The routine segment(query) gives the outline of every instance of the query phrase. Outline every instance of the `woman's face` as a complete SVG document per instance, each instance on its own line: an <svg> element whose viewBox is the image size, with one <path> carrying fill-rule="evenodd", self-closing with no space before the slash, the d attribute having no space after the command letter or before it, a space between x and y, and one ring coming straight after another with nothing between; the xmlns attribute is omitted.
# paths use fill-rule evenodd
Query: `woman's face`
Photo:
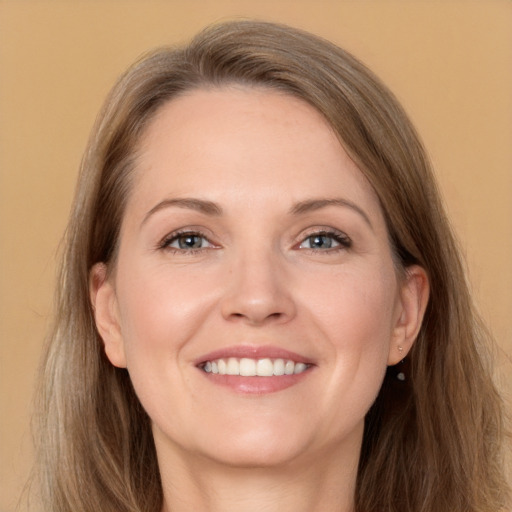
<svg viewBox="0 0 512 512"><path fill-rule="evenodd" d="M325 120L308 104L281 93L253 88L229 87L218 89L193 91L164 105L150 124L142 142L134 180L121 229L119 251L114 271L106 279L101 264L94 269L92 293L99 330L104 340L107 355L115 366L127 367L138 397L152 420L158 455L183 453L232 464L267 465L314 458L317 464L334 453L359 450L365 415L379 391L387 364L395 364L406 354L416 331L418 293L423 277L397 278L381 209L373 189L343 149Z"/></svg>

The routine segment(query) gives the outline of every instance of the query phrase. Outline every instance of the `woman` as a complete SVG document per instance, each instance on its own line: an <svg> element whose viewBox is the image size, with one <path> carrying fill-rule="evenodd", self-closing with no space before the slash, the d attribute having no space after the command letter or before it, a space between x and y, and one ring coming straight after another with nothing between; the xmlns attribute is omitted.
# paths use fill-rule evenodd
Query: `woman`
<svg viewBox="0 0 512 512"><path fill-rule="evenodd" d="M321 39L287 27L265 23L233 22L209 28L184 48L159 50L134 65L116 84L100 116L83 163L60 278L57 319L44 364L41 389L39 460L46 511L97 510L107 511L256 510L402 512L495 511L507 506L501 454L503 431L502 407L484 355L487 336L473 310L458 253L421 142L396 100L371 72L346 52Z"/></svg>

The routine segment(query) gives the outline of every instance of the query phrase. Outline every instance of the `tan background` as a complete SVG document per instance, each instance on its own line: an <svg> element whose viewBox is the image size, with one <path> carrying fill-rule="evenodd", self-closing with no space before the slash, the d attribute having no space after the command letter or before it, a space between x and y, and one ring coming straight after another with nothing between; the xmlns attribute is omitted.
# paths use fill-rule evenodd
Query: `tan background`
<svg viewBox="0 0 512 512"><path fill-rule="evenodd" d="M143 51L158 45L184 41L205 24L234 16L255 17L286 22L328 37L356 54L389 84L409 112L422 135L434 161L450 215L466 252L475 298L505 352L500 357L502 371L512 374L505 361L512 350L512 4L509 0L414 1L272 0L163 1L83 0L54 1L0 0L0 391L1 395L0 418L0 512L12 511L30 467L31 457L29 422L34 375L51 307L55 257L70 205L78 165L91 126L102 101L117 75ZM510 390L512 379L505 377Z"/></svg>

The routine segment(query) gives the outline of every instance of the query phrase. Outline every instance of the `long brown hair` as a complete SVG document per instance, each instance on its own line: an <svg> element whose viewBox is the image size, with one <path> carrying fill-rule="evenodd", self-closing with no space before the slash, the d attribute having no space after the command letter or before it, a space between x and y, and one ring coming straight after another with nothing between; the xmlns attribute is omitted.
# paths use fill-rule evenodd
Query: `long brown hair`
<svg viewBox="0 0 512 512"><path fill-rule="evenodd" d="M277 89L306 101L322 113L338 134L340 142L374 187L381 202L398 268L403 269L418 263L428 272L431 295L420 334L408 358L398 370L390 366L378 398L367 415L356 490L356 512L491 512L505 507L507 488L502 467L503 407L492 380L486 346L490 340L474 311L456 243L445 216L426 153L408 118L392 94L367 68L345 51L316 36L281 25L243 21L220 24L201 32L187 47L161 49L143 58L122 76L107 99L85 153L66 240L57 293L56 318L43 363L39 393L38 438L39 471L44 510L55 512L90 510L106 512L159 511L162 505L162 491L149 419L135 395L126 370L113 367L106 358L95 325L89 295L89 272L97 261L114 265L120 226L141 136L159 106L186 91L235 83ZM405 382L396 378L397 370L407 375Z"/></svg>

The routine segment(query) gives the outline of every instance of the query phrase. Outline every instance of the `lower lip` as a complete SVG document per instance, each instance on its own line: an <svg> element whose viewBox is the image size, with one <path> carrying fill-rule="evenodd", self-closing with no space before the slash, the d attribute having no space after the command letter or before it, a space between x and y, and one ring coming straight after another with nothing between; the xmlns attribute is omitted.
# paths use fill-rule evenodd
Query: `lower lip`
<svg viewBox="0 0 512 512"><path fill-rule="evenodd" d="M312 369L311 367L298 374L268 377L260 377L256 376L252 377L214 374L205 372L200 370L207 379L212 383L230 388L234 392L242 394L266 394L278 392L288 388L300 382L309 375Z"/></svg>

